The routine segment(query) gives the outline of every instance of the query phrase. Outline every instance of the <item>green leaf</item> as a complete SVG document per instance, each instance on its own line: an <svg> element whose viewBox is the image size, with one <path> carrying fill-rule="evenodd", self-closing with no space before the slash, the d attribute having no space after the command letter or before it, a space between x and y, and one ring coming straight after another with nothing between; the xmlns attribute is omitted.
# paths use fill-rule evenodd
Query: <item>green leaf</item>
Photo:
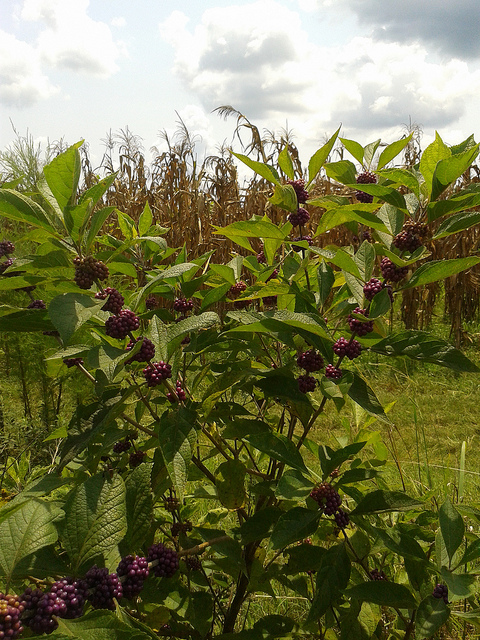
<svg viewBox="0 0 480 640"><path fill-rule="evenodd" d="M46 310L26 309L22 311L10 313L0 317L0 331L10 332L9 331L21 332L48 331L54 330L55 328L50 319Z"/></svg>
<svg viewBox="0 0 480 640"><path fill-rule="evenodd" d="M436 632L449 618L450 612L443 599L428 595L419 605L416 613L415 624L415 640L422 640L433 637Z"/></svg>
<svg viewBox="0 0 480 640"><path fill-rule="evenodd" d="M209 307L222 299L229 290L231 286L229 282L215 287L209 290L204 297L201 304L200 311L205 311Z"/></svg>
<svg viewBox="0 0 480 640"><path fill-rule="evenodd" d="M90 250L91 246L95 239L98 233L109 216L111 214L116 211L116 207L112 206L108 206L97 210L92 214L89 227L86 233L85 244L87 252Z"/></svg>
<svg viewBox="0 0 480 640"><path fill-rule="evenodd" d="M67 205L74 205L81 171L81 158L78 150L84 141L81 141L70 147L64 152L55 157L43 170L47 183L61 210L65 209Z"/></svg>
<svg viewBox="0 0 480 640"><path fill-rule="evenodd" d="M307 622L312 622L323 616L333 603L341 597L341 591L347 587L350 578L351 568L351 564L344 543L332 547L323 555L322 562L320 569L317 573L315 595L308 615Z"/></svg>
<svg viewBox="0 0 480 640"><path fill-rule="evenodd" d="M291 185L287 184L288 185L277 185L275 186L273 195L268 198L269 202L273 205L294 213L298 208L298 200L295 191Z"/></svg>
<svg viewBox="0 0 480 640"><path fill-rule="evenodd" d="M424 508L423 502L410 497L403 492L395 491L377 490L369 493L361 499L357 506L351 513L355 515L374 513L381 513L403 511L414 509Z"/></svg>
<svg viewBox="0 0 480 640"><path fill-rule="evenodd" d="M78 243L81 235L81 230L86 224L90 216L93 207L93 203L91 200L87 200L77 205L67 205L64 210L64 219L66 228L68 233L74 242Z"/></svg>
<svg viewBox="0 0 480 640"><path fill-rule="evenodd" d="M0 191L0 212L3 217L32 225L36 227L40 227L52 235L59 238L61 237L52 226L49 221L44 210L33 200L17 191L1 188Z"/></svg>
<svg viewBox="0 0 480 640"><path fill-rule="evenodd" d="M150 228L153 222L153 216L148 202L146 202L143 210L139 218L138 223L138 232L140 236L145 235Z"/></svg>
<svg viewBox="0 0 480 640"><path fill-rule="evenodd" d="M279 154L278 159L278 163L280 167L284 173L287 177L293 180L294 178L294 169L291 157L288 150L288 145L286 145Z"/></svg>
<svg viewBox="0 0 480 640"><path fill-rule="evenodd" d="M89 478L75 489L66 501L64 509L66 514L62 535L63 544L70 558L72 565L76 571L98 557L106 557L123 538L127 530L126 505L126 493L124 481L118 474L114 475L112 479L105 478L102 473Z"/></svg>
<svg viewBox="0 0 480 640"><path fill-rule="evenodd" d="M427 198L430 199L432 191L432 185L434 173L437 165L440 161L451 156L451 151L445 144L437 132L435 134L435 140L423 151L419 165L420 171L424 178L425 183L424 184Z"/></svg>
<svg viewBox="0 0 480 640"><path fill-rule="evenodd" d="M246 467L239 459L232 459L221 464L217 469L215 473L215 485L217 489L218 498L223 506L230 510L235 510L243 507L246 497L244 481L246 473Z"/></svg>
<svg viewBox="0 0 480 640"><path fill-rule="evenodd" d="M245 545L257 540L261 540L270 536L273 527L283 512L277 507L267 507L255 513L239 527L238 531L242 538L242 544Z"/></svg>
<svg viewBox="0 0 480 640"><path fill-rule="evenodd" d="M359 190L363 192L378 198L392 205L401 209L406 209L406 205L404 197L394 188L383 184L355 184L357 183L345 185L353 189Z"/></svg>
<svg viewBox="0 0 480 640"><path fill-rule="evenodd" d="M385 355L394 356L406 356L421 361L428 362L447 367L458 372L465 372L476 373L480 371L478 367L458 350L445 341L439 338L432 337L429 333L415 330L406 330L390 336L371 346L371 350Z"/></svg>
<svg viewBox="0 0 480 640"><path fill-rule="evenodd" d="M381 289L373 298L369 310L369 319L375 319L384 315L391 310L391 301L389 293L387 289Z"/></svg>
<svg viewBox="0 0 480 640"><path fill-rule="evenodd" d="M461 560L458 564L458 566L466 564L475 560L480 557L480 538L476 538L473 542L470 543L466 550L464 555Z"/></svg>
<svg viewBox="0 0 480 640"><path fill-rule="evenodd" d="M194 450L197 438L196 430L194 426L195 418L195 413L184 408L181 408L173 414L164 414L161 421L159 433L159 442L162 455L171 480L180 501L182 501L188 477L188 469Z"/></svg>
<svg viewBox="0 0 480 640"><path fill-rule="evenodd" d="M132 471L127 477L125 481L126 493L126 507L127 531L121 547L124 554L134 553L144 545L146 537L150 530L154 515L153 510L153 500L150 482L151 469L149 464L141 464Z"/></svg>
<svg viewBox="0 0 480 640"><path fill-rule="evenodd" d="M363 165L364 149L362 145L355 141L340 137L339 139L342 143L346 149L357 161L361 165Z"/></svg>
<svg viewBox="0 0 480 640"><path fill-rule="evenodd" d="M480 223L480 212L476 211L466 211L468 212L463 212L453 215L445 220L438 228L432 239L433 240L439 239L472 227Z"/></svg>
<svg viewBox="0 0 480 640"><path fill-rule="evenodd" d="M58 618L58 630L51 635L52 638L56 638L74 640L152 640L152 635L135 627L133 620L130 625L125 622L126 617L123 615L121 620L115 613L103 609L91 611L80 618L74 619Z"/></svg>
<svg viewBox="0 0 480 640"><path fill-rule="evenodd" d="M377 605L408 609L414 609L417 605L414 597L404 585L386 581L370 581L364 583L358 584L345 591L344 594L347 597L377 604Z"/></svg>
<svg viewBox="0 0 480 640"><path fill-rule="evenodd" d="M377 170L381 169L385 166L399 154L407 145L413 136L413 131L407 137L394 142L388 145L382 152L379 157L377 166Z"/></svg>
<svg viewBox="0 0 480 640"><path fill-rule="evenodd" d="M317 275L318 289L320 304L322 306L324 305L332 289L335 280L335 276L333 270L327 262L323 260L319 265L317 271Z"/></svg>
<svg viewBox="0 0 480 640"><path fill-rule="evenodd" d="M279 185L280 183L280 179L278 174L276 170L273 166L255 161L246 156L232 151L231 153L259 175L271 183Z"/></svg>
<svg viewBox="0 0 480 640"><path fill-rule="evenodd" d="M326 144L324 145L313 154L309 161L308 168L308 182L306 186L307 189L315 178L328 157L335 143L341 127L339 127L332 137L328 140Z"/></svg>
<svg viewBox="0 0 480 640"><path fill-rule="evenodd" d="M368 281L372 276L375 263L375 258L376 256L374 247L368 241L364 241L355 254L354 259L359 269L361 275L364 281Z"/></svg>
<svg viewBox="0 0 480 640"><path fill-rule="evenodd" d="M346 159L341 161L327 163L324 165L327 176L332 179L344 185L355 183L356 179L356 168L354 164Z"/></svg>
<svg viewBox="0 0 480 640"><path fill-rule="evenodd" d="M385 233L389 233L389 230L382 220L372 213L377 210L379 206L378 204L354 204L352 205L345 205L341 207L330 210L323 214L317 226L315 233L315 237L331 229L343 224L353 221L358 222L372 228ZM320 207L322 204L316 205L315 200L309 203ZM311 249L314 250L313 246Z"/></svg>
<svg viewBox="0 0 480 640"><path fill-rule="evenodd" d="M407 289L427 284L433 282L439 281L468 269L474 266L480 262L480 258L472 256L471 257L441 260L428 262L422 265L413 273L411 277L402 288Z"/></svg>
<svg viewBox="0 0 480 640"><path fill-rule="evenodd" d="M282 475L279 481L275 492L275 496L280 499L287 500L301 500L306 498L310 493L314 486L313 482L305 477L299 470L293 469L287 469Z"/></svg>
<svg viewBox="0 0 480 640"><path fill-rule="evenodd" d="M212 597L209 592L201 591L196 592L192 591L189 598L187 610L184 616L191 626L199 632L201 637L206 637L212 625L213 615L213 602Z"/></svg>
<svg viewBox="0 0 480 640"><path fill-rule="evenodd" d="M284 435L272 432L264 432L249 435L244 438L250 445L274 459L284 463L298 470L307 471L301 455L294 444Z"/></svg>
<svg viewBox="0 0 480 640"><path fill-rule="evenodd" d="M449 571L446 567L442 567L440 573L448 588L449 598L452 601L457 601L469 598L475 593L476 589L477 575L470 573L456 573Z"/></svg>
<svg viewBox="0 0 480 640"><path fill-rule="evenodd" d="M85 294L77 293L65 293L54 298L49 304L48 311L51 320L63 340L66 344L76 331L91 318L99 312L105 302L94 298Z"/></svg>
<svg viewBox="0 0 480 640"><path fill-rule="evenodd" d="M370 170L375 154L381 142L381 139L377 139L376 141L366 144L364 148L364 155L363 164L367 170Z"/></svg>
<svg viewBox="0 0 480 640"><path fill-rule="evenodd" d="M468 209L478 206L480 203L480 193L475 190L476 184L467 189L460 191L448 199L441 200L429 203L427 207L428 221L431 222L445 215L460 212L464 212Z"/></svg>
<svg viewBox="0 0 480 640"><path fill-rule="evenodd" d="M347 392L348 396L368 413L385 421L389 421L381 404L373 390L364 379L355 372L353 372L353 382Z"/></svg>
<svg viewBox="0 0 480 640"><path fill-rule="evenodd" d="M469 149L462 153L450 156L439 161L435 168L432 179L432 188L431 199L436 201L442 192L451 184L464 173L473 162L478 154L479 146L477 143L473 148Z"/></svg>
<svg viewBox="0 0 480 640"><path fill-rule="evenodd" d="M412 170L400 168L392 168L390 169L384 169L379 172L379 176L383 177L389 182L396 184L396 186L405 186L414 194L419 198L420 196L420 188L419 179L414 171Z"/></svg>
<svg viewBox="0 0 480 640"><path fill-rule="evenodd" d="M298 388L298 382L291 376L279 375L268 376L258 380L255 383L267 396L277 398L286 398L293 401L295 403L309 404L310 402L305 393L301 393Z"/></svg>
<svg viewBox="0 0 480 640"><path fill-rule="evenodd" d="M465 527L462 516L460 514L455 508L448 497L443 504L439 511L439 522L442 535L449 558L450 563L455 553L455 552L463 542L463 538L465 531Z"/></svg>
<svg viewBox="0 0 480 640"><path fill-rule="evenodd" d="M81 194L78 201L80 205L85 200L91 199L94 205L97 204L100 199L114 182L117 176L117 173L113 173L99 180L97 184L94 185Z"/></svg>
<svg viewBox="0 0 480 640"><path fill-rule="evenodd" d="M358 442L350 444L338 450L334 450L325 445L319 446L318 454L324 477L328 476L333 470L338 468L347 460L354 456L363 449L367 443L365 442Z"/></svg>
<svg viewBox="0 0 480 640"><path fill-rule="evenodd" d="M0 527L0 566L2 574L8 584L15 572L15 568L22 559L44 547L54 544L57 540L57 530L53 522L62 514L55 504L43 502L37 499L31 499L9 512L7 518L1 520Z"/></svg>
<svg viewBox="0 0 480 640"><path fill-rule="evenodd" d="M225 265L210 264L210 271L218 275L227 282L231 285L235 285L236 281L234 270L230 266Z"/></svg>
<svg viewBox="0 0 480 640"><path fill-rule="evenodd" d="M270 545L272 549L276 550L287 546L292 543L305 538L311 535L316 531L321 513L320 511L314 511L301 507L294 507L283 514L279 519L273 530L270 540Z"/></svg>

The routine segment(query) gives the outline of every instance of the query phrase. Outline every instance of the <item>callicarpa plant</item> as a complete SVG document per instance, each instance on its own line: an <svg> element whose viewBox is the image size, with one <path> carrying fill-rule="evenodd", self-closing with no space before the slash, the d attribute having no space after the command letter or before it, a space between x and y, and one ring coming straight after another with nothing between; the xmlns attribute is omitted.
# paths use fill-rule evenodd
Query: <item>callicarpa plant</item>
<svg viewBox="0 0 480 640"><path fill-rule="evenodd" d="M66 368L92 385L73 413L67 429L51 435L60 440L55 468L39 476L0 508L0 637L105 638L275 639L282 638L342 639L425 638L480 621L476 580L480 538L468 529L479 513L476 505L456 504L432 491L418 496L388 485L382 472L388 456L376 424L390 420L361 364L371 352L383 361L402 356L472 375L479 369L457 349L426 331L393 329L388 316L399 292L447 278L480 263L480 257L430 261L429 243L479 223L480 185L447 192L478 154L479 146L471 139L450 148L437 136L413 169L386 168L408 143L409 137L385 146L377 158L380 141L365 146L342 140L361 168L347 160L327 162L339 131L310 158L306 175L296 176L287 146L280 154L277 168L233 154L272 185L270 205L284 211L284 221L275 225L266 213L215 230L240 246L228 264L214 264L214 251L190 260L185 248L170 248L147 205L137 221L102 201L116 175L110 175L80 194L80 142L47 164L35 192L27 195L6 184L0 191L0 215L23 225L25 237L3 240L0 290L25 292L24 308L3 304L0 331L44 333L52 343L45 361L53 378ZM317 424L322 413L364 416L333 448ZM347 225L366 241L349 246L316 246L315 239L338 225ZM309 190L319 171L346 187L344 196L310 197ZM302 606L279 612L277 602L283 597ZM119 228L101 232L113 217Z"/></svg>

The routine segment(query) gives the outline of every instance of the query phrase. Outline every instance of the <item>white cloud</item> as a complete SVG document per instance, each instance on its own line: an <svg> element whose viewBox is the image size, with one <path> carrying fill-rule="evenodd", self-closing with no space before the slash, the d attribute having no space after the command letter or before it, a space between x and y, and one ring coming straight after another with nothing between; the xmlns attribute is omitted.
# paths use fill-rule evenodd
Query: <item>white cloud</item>
<svg viewBox="0 0 480 640"><path fill-rule="evenodd" d="M122 16L116 16L111 19L110 24L115 27L120 28L124 28L127 24L126 18Z"/></svg>
<svg viewBox="0 0 480 640"><path fill-rule="evenodd" d="M437 128L452 127L465 112L465 104L480 91L480 71L472 71L466 62L454 59L440 65L432 61L426 48L417 43L405 44L375 40L371 37L356 37L345 44L330 47L311 42L302 28L299 16L274 0L259 0L247 5L206 10L199 24L190 27L187 17L177 10L159 26L162 37L171 44L175 52L174 71L208 110L229 103L259 125L273 129L288 123L304 140L323 139L325 132L333 132L341 123L365 137L371 132L395 132L411 117L413 121ZM318 7L327 5L329 0L316 0Z"/></svg>
<svg viewBox="0 0 480 640"><path fill-rule="evenodd" d="M45 27L40 33L37 40L38 51L44 61L51 66L76 72L81 72L106 78L118 70L117 60L126 52L122 43L114 40L109 25L92 19L87 14L89 0L25 0L21 14L23 20L43 23Z"/></svg>
<svg viewBox="0 0 480 640"><path fill-rule="evenodd" d="M58 87L54 86L49 79L42 71L38 54L35 48L25 42L19 40L9 33L0 31L0 101L9 106L29 106L40 100L48 98L59 91Z"/></svg>

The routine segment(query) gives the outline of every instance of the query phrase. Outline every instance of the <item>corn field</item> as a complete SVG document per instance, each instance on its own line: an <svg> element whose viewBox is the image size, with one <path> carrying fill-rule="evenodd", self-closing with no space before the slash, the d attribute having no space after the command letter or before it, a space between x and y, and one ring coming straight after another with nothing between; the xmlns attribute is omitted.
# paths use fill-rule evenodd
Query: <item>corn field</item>
<svg viewBox="0 0 480 640"><path fill-rule="evenodd" d="M214 249L213 261L225 264L236 253L243 250L215 232L215 225L223 227L233 222L267 214L276 223L285 220L286 212L270 204L271 185L256 174L241 180L233 157L227 147L221 147L217 154L197 159L198 138L191 134L180 118L175 135L161 134L163 151L152 147L153 160L148 163L142 140L127 128L114 133L109 132L104 140L105 151L99 167L93 167L87 143L81 147L83 190L90 188L107 174L116 173L116 178L103 199L102 206L113 206L137 220L148 202L156 224L168 228L166 239L170 247L184 247L192 259ZM450 337L457 347L473 339L464 327L479 320L480 268L476 267L446 279L443 289L436 283L417 289L406 290L402 297L401 318L406 328L424 329L430 324L434 310L438 312L440 299L443 305L443 313L450 323ZM228 105L217 109L218 114L225 118L235 118L234 145L254 159L278 167L279 153L287 146L293 162L296 178L304 178L304 171L291 132L285 130L278 134L268 131L262 132L241 113ZM17 141L8 149L0 152L0 182L8 182L23 176L17 188L31 192L41 173L42 158L40 147L35 145L31 136L22 137L17 133ZM430 252L429 260L466 257L476 252L480 242L480 229L476 227L426 245ZM315 238L315 228L323 210L305 205L311 216L309 232L316 246L324 247L334 243L338 246L356 245L363 240L342 225ZM310 199L333 194L349 197L355 203L354 193L320 173L309 190ZM421 157L422 130L416 125L410 125L405 132L414 134L403 152L402 167L413 167ZM480 180L480 165L473 164L443 197ZM66 148L64 140L48 144L43 163ZM332 160L342 159L346 149L340 146L332 150ZM109 232L115 232L116 216L106 222ZM431 236L435 230L435 222L430 224Z"/></svg>

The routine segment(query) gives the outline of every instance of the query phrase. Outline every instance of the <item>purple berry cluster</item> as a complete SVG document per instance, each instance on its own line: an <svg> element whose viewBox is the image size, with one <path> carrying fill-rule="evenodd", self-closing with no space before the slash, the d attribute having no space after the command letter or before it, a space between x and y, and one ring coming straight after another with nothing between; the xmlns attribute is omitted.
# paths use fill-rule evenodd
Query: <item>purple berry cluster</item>
<svg viewBox="0 0 480 640"><path fill-rule="evenodd" d="M343 375L343 371L332 364L331 363L326 366L325 371L325 377L326 377L333 380L339 380L341 379Z"/></svg>
<svg viewBox="0 0 480 640"><path fill-rule="evenodd" d="M309 193L305 189L305 180L301 179L294 180L288 179L286 183L291 185L295 191L297 198L298 204L305 204L309 197Z"/></svg>
<svg viewBox="0 0 480 640"><path fill-rule="evenodd" d="M144 369L143 368L143 373L149 387L154 387L159 385L166 379L171 378L171 365L166 363L163 360L158 362L150 363L150 365Z"/></svg>
<svg viewBox="0 0 480 640"><path fill-rule="evenodd" d="M0 639L7 638L17 639L23 631L23 627L20 618L24 610L24 604L20 598L14 594L7 594L0 593Z"/></svg>
<svg viewBox="0 0 480 640"><path fill-rule="evenodd" d="M74 279L77 285L82 289L90 289L93 284L96 280L102 281L107 279L109 275L109 271L106 265L102 261L96 260L94 256L87 256L83 258L76 256L73 261L75 268L75 272Z"/></svg>
<svg viewBox="0 0 480 640"><path fill-rule="evenodd" d="M262 264L266 264L266 257L262 247L261 251L256 255L256 257L257 261Z"/></svg>
<svg viewBox="0 0 480 640"><path fill-rule="evenodd" d="M135 362L148 362L154 358L155 354L155 347L152 341L147 338L142 337L138 337L135 341L131 340L126 347L127 351L131 351L137 342L142 341L142 345L139 351L125 362L128 364Z"/></svg>
<svg viewBox="0 0 480 640"><path fill-rule="evenodd" d="M393 246L402 251L406 251L412 253L423 244L420 239L410 228L405 228L395 236L392 242Z"/></svg>
<svg viewBox="0 0 480 640"><path fill-rule="evenodd" d="M347 322L351 331L361 337L368 333L373 331L373 321L362 321L356 318L350 314L347 318ZM368 311L357 306L353 311L353 313L363 316L366 318L368 317Z"/></svg>
<svg viewBox="0 0 480 640"><path fill-rule="evenodd" d="M300 392L303 393L314 391L317 381L313 376L305 375L300 375L297 380L298 382L298 387Z"/></svg>
<svg viewBox="0 0 480 640"><path fill-rule="evenodd" d="M13 265L15 259L11 257L5 261L1 263L0 264L0 274L3 274L7 269Z"/></svg>
<svg viewBox="0 0 480 640"><path fill-rule="evenodd" d="M305 369L305 371L310 372L320 371L322 368L324 363L321 355L313 349L311 349L301 353L297 358L297 365L301 368Z"/></svg>
<svg viewBox="0 0 480 640"><path fill-rule="evenodd" d="M376 567L369 572L371 580L376 581L387 581L387 579L386 575L383 570L378 570Z"/></svg>
<svg viewBox="0 0 480 640"><path fill-rule="evenodd" d="M335 522L337 526L341 529L345 529L349 524L350 523L350 519L348 513L347 513L341 509L338 509L334 515Z"/></svg>
<svg viewBox="0 0 480 640"><path fill-rule="evenodd" d="M398 283L403 280L407 276L408 272L408 266L400 267L396 266L388 257L384 257L381 261L380 266L383 278L388 282Z"/></svg>
<svg viewBox="0 0 480 640"><path fill-rule="evenodd" d="M130 468L134 468L139 466L144 460L147 454L143 451L142 450L138 450L133 452L132 452L129 457L129 464Z"/></svg>
<svg viewBox="0 0 480 640"><path fill-rule="evenodd" d="M105 325L106 334L111 337L119 339L125 338L129 333L138 329L140 323L138 318L132 310L124 309L117 315L111 316L106 320Z"/></svg>
<svg viewBox="0 0 480 640"><path fill-rule="evenodd" d="M434 589L432 594L435 598L444 600L445 604L449 604L448 595L448 588L445 584L437 583Z"/></svg>
<svg viewBox="0 0 480 640"><path fill-rule="evenodd" d="M151 545L147 553L147 559L150 564L152 562L153 572L156 577L170 578L176 573L179 567L179 563L178 556L175 550L167 547L161 543Z"/></svg>
<svg viewBox="0 0 480 640"><path fill-rule="evenodd" d="M359 342L353 339L349 340L341 336L333 345L333 350L335 354L341 357L348 357L351 361L361 355L362 348Z"/></svg>
<svg viewBox="0 0 480 640"><path fill-rule="evenodd" d="M373 300L374 296L382 290L384 286L380 280L376 278L372 278L363 286L363 291L365 298L369 301Z"/></svg>
<svg viewBox="0 0 480 640"><path fill-rule="evenodd" d="M122 583L123 595L126 599L131 599L138 595L143 590L143 585L149 574L148 560L142 556L128 555L119 562L116 572Z"/></svg>
<svg viewBox="0 0 480 640"><path fill-rule="evenodd" d="M233 285L232 285L227 293L228 296L233 299L236 298L247 289L247 285L244 281L240 281Z"/></svg>
<svg viewBox="0 0 480 640"><path fill-rule="evenodd" d="M183 522L174 522L171 527L170 532L173 538L178 537L181 532L185 534L193 530L192 523L187 520Z"/></svg>
<svg viewBox="0 0 480 640"><path fill-rule="evenodd" d="M29 309L33 309L44 310L46 309L46 305L44 301L39 299L36 299L31 302L27 307Z"/></svg>
<svg viewBox="0 0 480 640"><path fill-rule="evenodd" d="M377 178L375 174L369 171L366 171L359 174L356 178L356 184L377 184ZM364 192L360 190L356 190L355 195L358 201L364 203L373 203L373 196Z"/></svg>
<svg viewBox="0 0 480 640"><path fill-rule="evenodd" d="M119 454L123 453L129 450L132 446L132 444L128 438L124 440L118 441L113 445L112 449L114 453Z"/></svg>
<svg viewBox="0 0 480 640"><path fill-rule="evenodd" d="M172 404L178 401L183 402L186 400L186 395L184 390L180 381L177 381L176 384L174 393L170 392L169 391L166 395L167 398Z"/></svg>
<svg viewBox="0 0 480 640"><path fill-rule="evenodd" d="M107 568L100 568L95 565L85 574L85 579L88 589L88 600L94 609L104 609L115 610L115 604L114 599L119 600L123 595L123 589L119 577L116 573L109 573Z"/></svg>
<svg viewBox="0 0 480 640"><path fill-rule="evenodd" d="M63 360L63 363L69 368L74 367L72 366L83 365L84 363L83 358L78 357L80 358L67 358Z"/></svg>
<svg viewBox="0 0 480 640"><path fill-rule="evenodd" d="M176 298L173 305L174 310L177 312L184 314L193 309L194 305L193 301L192 300L188 300L185 298Z"/></svg>
<svg viewBox="0 0 480 640"><path fill-rule="evenodd" d="M26 608L31 614L27 623L33 632L38 634L45 633L51 633L58 627L58 623L54 617L69 618L75 618L80 617L83 613L83 609L87 594L87 586L85 581L71 578L65 578L54 583L48 592L44 593L40 598L35 592L30 592L26 597Z"/></svg>
<svg viewBox="0 0 480 640"><path fill-rule="evenodd" d="M262 302L264 306L273 306L277 304L277 296L275 295L271 296L266 296L262 298Z"/></svg>
<svg viewBox="0 0 480 640"><path fill-rule="evenodd" d="M11 254L15 252L15 246L13 242L4 240L0 242L0 257Z"/></svg>
<svg viewBox="0 0 480 640"><path fill-rule="evenodd" d="M158 301L155 295L151 294L146 298L145 303L147 310L152 310L158 307Z"/></svg>
<svg viewBox="0 0 480 640"><path fill-rule="evenodd" d="M310 219L310 215L308 211L303 207L299 207L296 212L290 213L287 218L290 223L291 223L293 227L300 226L304 226Z"/></svg>
<svg viewBox="0 0 480 640"><path fill-rule="evenodd" d="M173 496L169 496L164 499L164 507L168 512L173 513L178 509L180 503L179 502L178 498L177 498Z"/></svg>
<svg viewBox="0 0 480 640"><path fill-rule="evenodd" d="M96 299L106 300L106 304L102 306L102 310L118 315L121 311L124 303L124 298L115 288L107 287L101 291L96 293L95 296Z"/></svg>
<svg viewBox="0 0 480 640"><path fill-rule="evenodd" d="M331 484L327 482L323 482L311 490L310 497L323 509L324 515L333 515L338 511L341 504L342 504L342 500L339 494Z"/></svg>
<svg viewBox="0 0 480 640"><path fill-rule="evenodd" d="M191 571L200 570L201 570L202 566L202 564L200 558L196 555L188 555L184 557L184 559L187 570Z"/></svg>
<svg viewBox="0 0 480 640"><path fill-rule="evenodd" d="M311 236L309 235L302 235L304 236L299 236L293 239L293 242L303 241L307 242L309 246L313 246L313 240ZM298 245L293 245L292 243L292 249L297 252L304 250L303 248Z"/></svg>

